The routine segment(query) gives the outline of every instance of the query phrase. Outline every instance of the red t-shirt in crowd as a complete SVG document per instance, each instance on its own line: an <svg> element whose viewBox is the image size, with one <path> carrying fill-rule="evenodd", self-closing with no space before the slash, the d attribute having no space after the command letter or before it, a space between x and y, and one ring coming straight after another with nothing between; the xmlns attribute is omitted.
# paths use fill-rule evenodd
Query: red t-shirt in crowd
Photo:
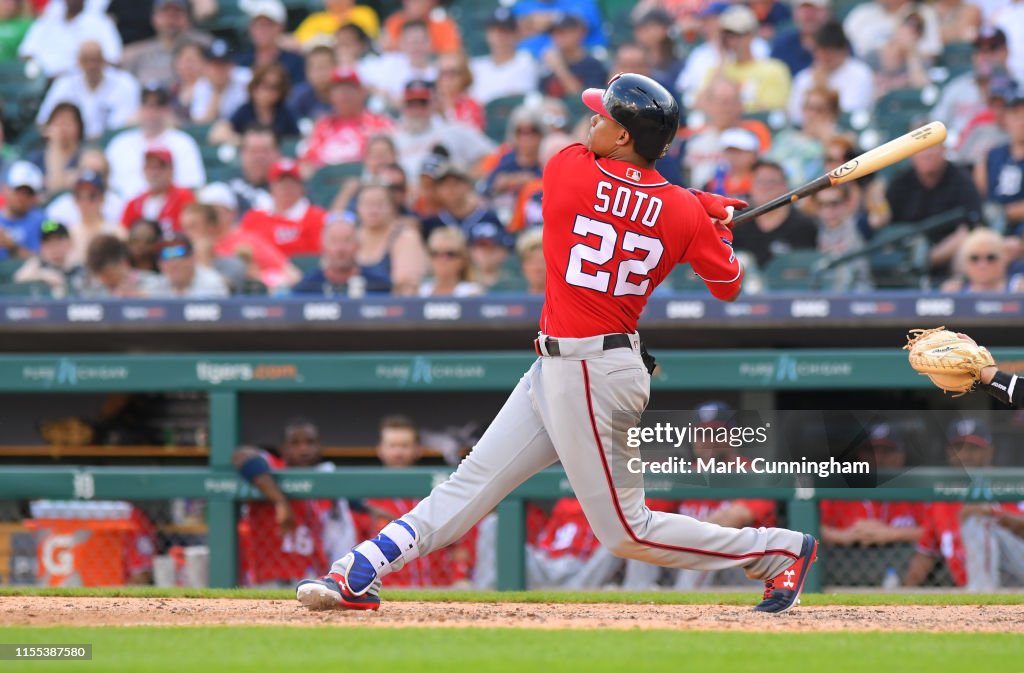
<svg viewBox="0 0 1024 673"><path fill-rule="evenodd" d="M965 586L967 582L966 563L966 555L960 531L960 513L963 503L953 502L938 502L926 505L927 513L924 522L924 529L917 545L917 550L921 553L936 557L940 556L944 558L951 575L958 586ZM1014 514L1024 514L1024 501L998 503L997 507Z"/></svg>
<svg viewBox="0 0 1024 673"><path fill-rule="evenodd" d="M190 189L172 186L166 195L156 196L147 191L128 202L125 207L122 216L122 223L127 229L137 220L141 218L154 220L158 222L166 236L180 231L179 218L184 208L195 201L195 196Z"/></svg>
<svg viewBox="0 0 1024 673"><path fill-rule="evenodd" d="M245 505L239 526L239 545L242 576L248 586L274 581L293 581L322 574L329 563L323 544L324 520L331 508L331 500L294 500L290 502L296 527L283 536L277 523L274 504L264 501L250 502ZM287 467L282 459L264 451L264 456L274 471Z"/></svg>
<svg viewBox="0 0 1024 673"><path fill-rule="evenodd" d="M340 164L361 161L364 157L368 138L376 133L390 132L394 127L393 122L388 118L365 111L360 118L344 119L328 116L316 121L301 161L317 166Z"/></svg>
<svg viewBox="0 0 1024 673"><path fill-rule="evenodd" d="M259 237L276 247L280 252L289 257L297 255L319 255L322 247L321 237L327 211L302 199L286 212L275 213L253 209L247 212L238 227L243 231Z"/></svg>
<svg viewBox="0 0 1024 673"><path fill-rule="evenodd" d="M237 256L242 249L247 249L259 271L260 279L264 284L271 288L277 287L283 284L286 279L285 271L289 263L288 257L275 246L260 236L235 228L217 241L214 251L217 256Z"/></svg>
<svg viewBox="0 0 1024 673"><path fill-rule="evenodd" d="M547 267L547 284L540 328L546 334L557 337L588 337L606 333L633 332L649 295L677 263L688 262L705 281L714 296L730 300L738 291L743 270L733 251L730 235L717 229L693 194L668 182L654 169L642 169L625 162L598 157L580 144L573 144L560 151L546 165L543 177L544 254Z"/></svg>

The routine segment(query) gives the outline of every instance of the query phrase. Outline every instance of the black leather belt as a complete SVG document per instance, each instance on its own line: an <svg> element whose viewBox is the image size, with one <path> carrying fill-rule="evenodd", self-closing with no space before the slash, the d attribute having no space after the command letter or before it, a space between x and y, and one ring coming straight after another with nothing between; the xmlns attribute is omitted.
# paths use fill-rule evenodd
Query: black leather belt
<svg viewBox="0 0 1024 673"><path fill-rule="evenodd" d="M632 348L632 346L629 335L622 333L604 335L603 346L604 351L620 348ZM551 337L545 337L544 345L548 355L556 357L560 356L560 349L558 339ZM535 351L539 355L544 355L540 343L540 337L534 340Z"/></svg>

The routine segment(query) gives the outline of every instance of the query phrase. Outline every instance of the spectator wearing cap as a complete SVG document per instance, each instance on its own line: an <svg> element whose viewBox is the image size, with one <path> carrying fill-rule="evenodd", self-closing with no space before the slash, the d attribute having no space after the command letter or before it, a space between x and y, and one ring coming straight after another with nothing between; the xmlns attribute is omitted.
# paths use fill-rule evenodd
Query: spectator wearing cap
<svg viewBox="0 0 1024 673"><path fill-rule="evenodd" d="M279 142L273 130L267 127L251 126L242 133L239 154L240 175L232 178L227 183L237 199L237 210L242 215L252 208L263 210L271 210L272 202L268 189L268 178L271 167L281 158Z"/></svg>
<svg viewBox="0 0 1024 673"><path fill-rule="evenodd" d="M1004 571L1017 576L1018 581L1024 579L1024 568L1020 565L1024 555L1024 510L1020 502L995 503L931 503L915 555L911 560L903 582L907 586L917 586L923 583L939 559L943 560L956 584L973 591L992 591L1000 586L1000 576ZM975 418L965 417L950 423L946 435L946 459L951 467L971 472L992 466L995 451L991 432L985 423Z"/></svg>
<svg viewBox="0 0 1024 673"><path fill-rule="evenodd" d="M400 49L401 35L406 24L410 22L420 22L426 25L429 35L429 49L435 53L449 53L458 51L463 47L458 25L439 7L438 0L402 0L402 7L386 19L381 38L384 50L389 51Z"/></svg>
<svg viewBox="0 0 1024 673"><path fill-rule="evenodd" d="M310 172L322 166L362 161L365 154L368 137L376 133L392 131L394 125L389 118L368 111L365 107L367 93L359 76L354 69L342 66L332 73L330 95L331 113L320 118L315 124L301 160Z"/></svg>
<svg viewBox="0 0 1024 673"><path fill-rule="evenodd" d="M394 198L386 185L382 183L374 183L363 186L357 197L356 210L359 239L357 259L365 279L367 292L389 292L395 295L416 296L427 268L427 257L421 236L414 228L407 226L399 214Z"/></svg>
<svg viewBox="0 0 1024 673"><path fill-rule="evenodd" d="M470 229L467 236L471 266L470 277L487 291L500 290L506 285L514 286L518 284L515 279L509 277L509 273L505 263L514 244L514 238L499 224L488 221L476 222Z"/></svg>
<svg viewBox="0 0 1024 673"><path fill-rule="evenodd" d="M318 45L308 52L305 62L305 80L293 87L287 102L289 108L296 119L310 119L314 121L331 112L330 97L332 74L338 66L338 60L334 49L326 45Z"/></svg>
<svg viewBox="0 0 1024 673"><path fill-rule="evenodd" d="M305 195L305 188L298 163L290 159L281 159L272 166L268 175L269 189L273 207L269 210L249 210L242 219L240 228L271 243L287 256L319 254L323 227L326 213L321 207L311 204Z"/></svg>
<svg viewBox="0 0 1024 673"><path fill-rule="evenodd" d="M469 92L474 99L485 105L493 100L514 95L524 95L537 89L538 69L535 59L529 52L517 49L518 37L516 21L510 9L501 6L487 19L485 35L488 54L471 58L470 65L474 81Z"/></svg>
<svg viewBox="0 0 1024 673"><path fill-rule="evenodd" d="M148 293L148 297L159 298L215 299L226 297L229 293L227 285L221 275L213 269L196 263L191 243L183 235L178 235L162 243L159 255L159 264L160 274L157 281Z"/></svg>
<svg viewBox="0 0 1024 673"><path fill-rule="evenodd" d="M701 33L704 40L690 52L675 84L675 89L681 93L685 105L692 107L697 100L697 94L703 90L710 77L714 78L726 52L723 40L723 31L720 25L720 18L731 5L727 2L709 2L699 13ZM750 49L754 57L758 59L770 57L770 45L766 40L755 34L751 40Z"/></svg>
<svg viewBox="0 0 1024 673"><path fill-rule="evenodd" d="M1009 275L1008 270L1010 249L1005 238L1001 234L986 227L979 227L967 234L957 251L953 266L956 275L942 284L941 289L945 292L980 293L1018 293L1024 290L1024 278L1021 274Z"/></svg>
<svg viewBox="0 0 1024 673"><path fill-rule="evenodd" d="M128 245L116 236L99 235L90 242L87 252L85 266L87 275L77 295L84 298L146 298L151 290L160 281L154 272L135 269L131 266Z"/></svg>
<svg viewBox="0 0 1024 673"><path fill-rule="evenodd" d="M543 176L537 176L525 183L520 190L508 224L506 228L509 232L516 233L536 228L539 229L543 227L542 199L543 195ZM541 165L541 170L553 156L573 142L570 136L560 131L551 131L541 142L539 153Z"/></svg>
<svg viewBox="0 0 1024 673"><path fill-rule="evenodd" d="M38 255L30 257L14 274L13 281L17 283L44 282L49 286L53 297L58 299L74 293L84 279L84 268L74 261L72 254L72 242L68 228L60 222L47 219L40 224L40 243Z"/></svg>
<svg viewBox="0 0 1024 673"><path fill-rule="evenodd" d="M57 78L47 92L36 117L37 124L43 125L59 102L73 103L81 112L87 138L94 139L110 130L127 126L137 115L140 96L140 85L129 73L106 64L100 43L92 39L82 43L78 52L77 67Z"/></svg>
<svg viewBox="0 0 1024 673"><path fill-rule="evenodd" d="M990 19L991 25L1003 31L1006 35L1009 54L1008 68L1014 79L1019 83L1024 83L1024 4L1019 0L1010 0L994 11Z"/></svg>
<svg viewBox="0 0 1024 673"><path fill-rule="evenodd" d="M825 143L840 132L838 124L840 110L839 93L826 85L819 85L806 90L801 107L802 115L802 125L798 128L791 127L781 131L774 136L771 149L763 156L781 164L784 168L790 182L794 184L803 184L824 173L824 160Z"/></svg>
<svg viewBox="0 0 1024 673"><path fill-rule="evenodd" d="M978 220L981 209L981 199L968 174L948 160L944 145L940 144L917 153L910 159L910 166L898 172L892 179L886 189L886 197L893 222L912 223L958 208L964 209L967 213L963 219L925 233L930 245L928 256L931 276L938 282L950 275L950 264L968 231L971 222Z"/></svg>
<svg viewBox="0 0 1024 673"><path fill-rule="evenodd" d="M645 50L651 77L671 91L683 67L683 61L677 54L675 41L672 36L673 18L668 12L658 6L638 14L633 21L633 41Z"/></svg>
<svg viewBox="0 0 1024 673"><path fill-rule="evenodd" d="M758 137L760 151L766 151L772 144L772 134L762 121L744 119L740 88L737 82L724 77L715 77L710 81L701 98L701 108L706 118L706 123L687 138L683 160L684 171L688 176L688 184L703 185L711 181L724 159L721 149L720 135L730 128L743 128L754 133Z"/></svg>
<svg viewBox="0 0 1024 673"><path fill-rule="evenodd" d="M977 80L984 106L965 125L956 138L955 152L950 156L959 164L975 166L983 161L990 150L1009 141L1004 125L1006 106L1006 102L1016 96L1017 86L1002 66L994 66L991 73L985 78Z"/></svg>
<svg viewBox="0 0 1024 673"><path fill-rule="evenodd" d="M424 80L413 80L406 85L399 124L393 135L401 164L407 174L417 174L427 156L438 146L445 147L451 162L470 170L494 150L494 143L478 129L464 124L445 120L437 113L434 87L432 83Z"/></svg>
<svg viewBox="0 0 1024 673"><path fill-rule="evenodd" d="M278 138L294 138L300 135L297 121L286 103L290 86L288 74L285 68L279 64L274 63L257 67L247 87L249 99L238 108L229 120L221 120L214 124L209 133L209 141L216 144L225 143L236 145L240 143L242 131L252 126L261 126L270 127Z"/></svg>
<svg viewBox="0 0 1024 673"><path fill-rule="evenodd" d="M166 236L174 232L180 231L179 217L183 208L194 201L195 197L190 189L174 185L173 178L174 174L173 157L169 149L158 146L152 146L145 151L144 173L148 188L126 204L121 220L122 224L127 227L140 218L158 222Z"/></svg>
<svg viewBox="0 0 1024 673"><path fill-rule="evenodd" d="M865 60L893 39L899 27L911 12L920 15L922 30L918 47L926 57L931 58L938 56L942 49L941 31L937 14L933 6L909 0L873 0L855 6L843 21L844 32L849 39L854 53L858 58Z"/></svg>
<svg viewBox="0 0 1024 673"><path fill-rule="evenodd" d="M249 18L248 35L252 47L240 53L236 60L237 65L254 72L261 68L275 64L282 66L287 72L289 81L293 84L297 84L305 80L305 65L303 55L280 48L287 21L287 14L284 4L279 0L251 0L243 5Z"/></svg>
<svg viewBox="0 0 1024 673"><path fill-rule="evenodd" d="M40 227L46 216L38 206L39 196L44 190L44 179L40 170L33 164L26 161L16 161L9 166L3 190L4 202L0 212L0 260L5 259L24 258L38 251L41 231Z"/></svg>
<svg viewBox="0 0 1024 673"><path fill-rule="evenodd" d="M827 545L846 547L857 545L868 546L914 543L920 538L927 515L928 506L922 503L857 500L841 501L823 500L820 504L822 542ZM907 449L906 440L897 426L889 422L877 422L868 426L865 430L867 436L857 452L856 460L869 463L872 472L885 470L890 471L903 470L907 465Z"/></svg>
<svg viewBox="0 0 1024 673"><path fill-rule="evenodd" d="M438 72L437 89L438 105L443 117L447 120L475 127L483 131L485 127L485 114L483 106L469 94L473 81L473 76L463 53L441 55L438 60Z"/></svg>
<svg viewBox="0 0 1024 673"><path fill-rule="evenodd" d="M551 29L566 14L572 14L582 19L584 30L584 47L588 49L605 46L607 42L603 32L603 19L600 8L595 0L520 0L511 7L523 38L519 46L539 59L553 44Z"/></svg>
<svg viewBox="0 0 1024 673"><path fill-rule="evenodd" d="M89 242L96 236L102 234L109 234L125 238L125 229L120 223L120 218L123 211L123 201L108 192L105 179L101 173L84 167L79 173L71 192L60 197L47 207L46 214L49 219L65 222L70 233L71 243L70 259L77 263L83 263Z"/></svg>
<svg viewBox="0 0 1024 673"><path fill-rule="evenodd" d="M0 62L13 62L18 60L18 48L33 23L34 17L26 13L23 0L4 0L0 5Z"/></svg>
<svg viewBox="0 0 1024 673"><path fill-rule="evenodd" d="M374 40L378 38L380 31L379 17L372 7L356 4L355 0L324 0L324 11L310 13L300 24L293 34L294 38L299 44L304 46L319 38L329 38L334 36L342 26L351 24L357 26L365 35Z"/></svg>
<svg viewBox="0 0 1024 673"><path fill-rule="evenodd" d="M222 40L216 40L205 50L201 76L194 84L188 115L191 122L199 124L211 123L217 119L230 118L248 99L247 87L252 74L243 68L236 67L231 58L231 53L227 43Z"/></svg>
<svg viewBox="0 0 1024 673"><path fill-rule="evenodd" d="M541 53L540 90L546 95L559 98L580 93L583 89L603 86L609 77L605 66L587 51L584 42L586 31L585 21L581 16L571 13L564 13L559 15L551 25L551 45Z"/></svg>
<svg viewBox="0 0 1024 673"><path fill-rule="evenodd" d="M84 138L84 124L80 111L74 103L62 102L53 107L42 130L44 143L43 147L28 154L26 159L40 168L44 175L44 191L50 195L55 195L69 189L74 181L80 160Z"/></svg>
<svg viewBox="0 0 1024 673"><path fill-rule="evenodd" d="M453 227L459 229L465 235L477 222L489 222L503 228L498 215L488 207L474 189L471 177L456 165L448 163L437 171L436 186L436 195L440 208L436 215L425 219L422 226L423 239L428 240L433 230L445 227Z"/></svg>
<svg viewBox="0 0 1024 673"><path fill-rule="evenodd" d="M385 53L378 58L363 62L360 71L366 85L376 93L385 97L388 102L395 107L400 107L406 85L412 81L436 82L438 72L434 62L434 53L431 49L429 36L426 24L420 21L409 21L403 25L398 45L398 50Z"/></svg>
<svg viewBox="0 0 1024 673"><path fill-rule="evenodd" d="M206 176L199 148L195 140L186 133L171 126L173 113L171 108L168 90L158 85L147 85L142 89L138 128L126 130L116 135L107 145L106 154L111 171L108 181L109 186L119 194L129 197L139 194L146 189L144 174L144 164L146 149L154 145L165 148L172 154L174 169L173 183L181 187L196 188L206 183Z"/></svg>
<svg viewBox="0 0 1024 673"><path fill-rule="evenodd" d="M722 13L719 20L721 46L723 57L715 72L737 82L740 87L744 110L748 112L760 112L785 109L791 85L791 78L788 68L781 61L768 57L758 57L751 47L759 25L755 13L746 5L739 4L731 6Z"/></svg>
<svg viewBox="0 0 1024 673"><path fill-rule="evenodd" d="M776 34L771 46L771 57L782 61L789 67L791 74L795 77L802 71L811 66L816 42L815 37L819 30L828 22L830 17L829 0L789 0L793 6L793 26Z"/></svg>
<svg viewBox="0 0 1024 673"><path fill-rule="evenodd" d="M798 74L794 80L789 100L788 114L791 122L799 127L803 122L803 105L808 90L814 86L823 83L839 93L840 111L847 113L871 110L875 99L874 74L867 64L850 55L849 43L841 25L837 22L829 22L815 33L812 65Z"/></svg>
<svg viewBox="0 0 1024 673"><path fill-rule="evenodd" d="M102 13L85 11L84 0L65 0L63 10L45 12L34 21L18 48L18 57L24 60L31 60L38 64L46 76L52 78L74 70L81 45L87 41L95 41L100 43L104 59L107 63L116 64L122 62L122 41L112 21Z"/></svg>
<svg viewBox="0 0 1024 673"><path fill-rule="evenodd" d="M359 236L354 223L345 217L333 217L324 225L322 245L323 250L318 266L305 274L300 281L291 288L291 293L297 295L309 295L351 297L358 298L366 289L366 282L356 261L359 248Z"/></svg>
<svg viewBox="0 0 1024 673"><path fill-rule="evenodd" d="M510 115L507 136L508 151L503 154L493 170L484 181L483 192L494 200L496 207L510 211L516 202L523 187L542 175L540 148L547 131L540 108L533 106L520 106Z"/></svg>
<svg viewBox="0 0 1024 673"><path fill-rule="evenodd" d="M129 45L125 50L122 66L144 85L155 83L168 90L174 85L174 54L181 44L188 42L200 44L206 47L213 39L208 35L192 28L187 0L155 0L152 5L151 23L155 31L155 37ZM116 63L121 59L106 59Z"/></svg>
<svg viewBox="0 0 1024 673"><path fill-rule="evenodd" d="M1008 51L1006 37L1002 30L986 27L979 32L973 43L973 49L971 57L971 69L953 78L944 84L939 98L929 117L942 121L953 135L961 136L970 122L977 116L988 109L986 91L991 91L991 82L1000 75L1009 80L1006 69L1008 61Z"/></svg>
<svg viewBox="0 0 1024 673"><path fill-rule="evenodd" d="M1024 236L1024 89L1017 87L1008 93L1002 116L1002 124L1009 138L1006 144L997 146L988 151L984 161L975 165L975 184L986 199L1002 207L1008 233L1016 237Z"/></svg>
<svg viewBox="0 0 1024 673"><path fill-rule="evenodd" d="M532 228L519 235L516 241L515 249L520 262L520 271L526 283L525 293L535 295L544 295L546 286L546 264L543 252L543 234L541 228Z"/></svg>
<svg viewBox="0 0 1024 673"><path fill-rule="evenodd" d="M241 229L238 218L238 202L232 190L222 183L212 183L201 189L197 197L198 203L186 208L182 220L183 228L206 263L220 272L233 288L241 288L245 279L258 280L270 289L278 289L290 286L301 277L301 273L276 246L257 234ZM240 278L238 268L240 262L243 268Z"/></svg>
<svg viewBox="0 0 1024 673"><path fill-rule="evenodd" d="M754 133L744 128L734 127L723 132L720 137L720 150L724 160L712 179L702 189L740 199L749 200L753 171L759 155L759 141Z"/></svg>
<svg viewBox="0 0 1024 673"><path fill-rule="evenodd" d="M734 227L734 241L736 250L748 252L754 256L761 269L775 256L798 250L817 250L818 227L814 219L789 204ZM781 166L773 162L758 160L754 167L749 199L752 207L764 204L785 193L789 188L784 171Z"/></svg>
<svg viewBox="0 0 1024 673"><path fill-rule="evenodd" d="M433 230L427 239L427 247L430 258L430 275L419 288L419 296L424 297L450 296L455 297L465 297L483 294L483 289L476 283L469 279L470 264L465 234L462 229L454 226L443 226Z"/></svg>

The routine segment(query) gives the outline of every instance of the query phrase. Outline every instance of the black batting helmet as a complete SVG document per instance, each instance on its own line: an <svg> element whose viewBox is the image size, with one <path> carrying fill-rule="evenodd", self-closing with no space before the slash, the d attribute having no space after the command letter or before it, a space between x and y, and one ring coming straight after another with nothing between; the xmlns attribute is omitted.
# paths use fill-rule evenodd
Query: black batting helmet
<svg viewBox="0 0 1024 673"><path fill-rule="evenodd" d="M638 154L653 161L662 156L677 132L679 123L679 106L674 96L661 85L649 77L632 73L625 73L614 76L605 89L589 88L582 93L582 100L586 106L597 113L618 123L629 132L634 141L634 146Z"/></svg>

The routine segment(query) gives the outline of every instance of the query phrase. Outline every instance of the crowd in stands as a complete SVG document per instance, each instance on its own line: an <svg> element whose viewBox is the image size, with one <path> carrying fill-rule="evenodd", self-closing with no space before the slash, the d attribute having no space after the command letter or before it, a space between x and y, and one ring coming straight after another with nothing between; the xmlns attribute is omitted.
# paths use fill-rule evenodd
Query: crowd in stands
<svg viewBox="0 0 1024 673"><path fill-rule="evenodd" d="M657 167L669 181L762 203L846 162L861 151L935 118L950 128L948 141L882 173L766 214L735 229L735 244L757 289L802 268L807 287L851 291L898 287L960 292L1018 292L1024 276L1024 4L1019 0L863 0L638 1L524 0L519 2L307 0L0 0L0 293L103 297L219 297L234 294L469 296L499 292L543 293L541 177L546 160L570 143L585 141L590 121L578 95L623 70L648 74L677 94L685 112L679 134ZM694 288L693 273L686 268L669 276L664 292Z"/></svg>

